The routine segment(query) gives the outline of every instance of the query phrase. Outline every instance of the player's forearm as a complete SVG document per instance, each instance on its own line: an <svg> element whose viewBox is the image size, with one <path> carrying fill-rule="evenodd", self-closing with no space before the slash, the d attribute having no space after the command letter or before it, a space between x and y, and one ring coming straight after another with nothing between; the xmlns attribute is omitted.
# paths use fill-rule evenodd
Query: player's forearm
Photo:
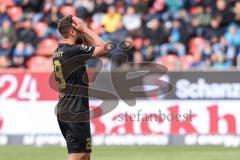
<svg viewBox="0 0 240 160"><path fill-rule="evenodd" d="M93 42L95 46L95 50L93 56L97 57L104 56L107 52L106 48L105 47L106 44L104 40L103 40L95 33L91 30L87 28L83 31L90 36L93 40Z"/></svg>
<svg viewBox="0 0 240 160"><path fill-rule="evenodd" d="M90 36L93 40L94 45L98 47L105 46L105 41L98 36L98 35L88 28L87 28L83 31L86 33Z"/></svg>

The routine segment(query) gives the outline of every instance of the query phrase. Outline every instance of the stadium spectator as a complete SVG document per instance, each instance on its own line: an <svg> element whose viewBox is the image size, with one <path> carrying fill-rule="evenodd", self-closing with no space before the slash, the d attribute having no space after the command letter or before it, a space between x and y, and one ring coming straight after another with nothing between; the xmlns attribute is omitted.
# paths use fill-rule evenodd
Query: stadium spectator
<svg viewBox="0 0 240 160"><path fill-rule="evenodd" d="M12 62L13 60L13 65L19 67L24 67L25 64L27 59L32 55L34 50L30 44L26 44L23 42L19 41L16 46L16 47L13 52L13 57Z"/></svg>
<svg viewBox="0 0 240 160"><path fill-rule="evenodd" d="M217 43L220 38L224 33L224 31L221 27L220 29L221 17L217 16L216 17L212 17L210 24L210 27L208 27L204 30L206 30L204 34L205 39L211 40L209 41L212 43Z"/></svg>
<svg viewBox="0 0 240 160"><path fill-rule="evenodd" d="M94 8L94 1L90 0L91 1L87 0L76 0L78 1L74 1L74 5L76 8L77 16L84 19L88 17L90 14L91 13L93 12Z"/></svg>
<svg viewBox="0 0 240 160"><path fill-rule="evenodd" d="M96 0L95 3L94 13L106 13L108 9L108 4L103 0Z"/></svg>
<svg viewBox="0 0 240 160"><path fill-rule="evenodd" d="M124 53L122 49L120 48L120 44L127 38L129 34L128 32L123 26L123 25L121 21L118 25L118 29L111 34L109 38L117 45L115 49L109 53L109 57L112 58L114 66L121 66L121 65L124 61L124 59L120 56L118 56L119 54ZM130 40L132 41L131 38Z"/></svg>
<svg viewBox="0 0 240 160"><path fill-rule="evenodd" d="M147 14L148 12L149 5L144 3L142 0L131 0L131 4L135 10L137 14L138 13ZM146 0L145 2L147 2Z"/></svg>
<svg viewBox="0 0 240 160"><path fill-rule="evenodd" d="M0 67L5 67L3 68L10 66L9 56L10 56L12 48L14 45L16 41L15 33L13 27L10 22L10 21L6 19L2 22L2 26L0 30L0 63Z"/></svg>
<svg viewBox="0 0 240 160"><path fill-rule="evenodd" d="M186 49L184 45L187 41L188 35L185 29L182 25L179 20L175 19L177 20L173 20L171 29L170 30L170 36L168 38L168 43L162 45L161 48L161 54L162 56L168 54L169 52L173 52L178 54L179 57L181 57L185 55L186 53Z"/></svg>
<svg viewBox="0 0 240 160"><path fill-rule="evenodd" d="M210 23L211 19L211 15L207 12L206 13L206 9L201 5L200 5L195 8L196 10L194 15L193 16L193 21L197 21L194 23L197 23L198 26L208 26Z"/></svg>
<svg viewBox="0 0 240 160"><path fill-rule="evenodd" d="M25 13L33 13L40 12L42 8L41 9L43 2L42 0L22 0L20 3L21 6Z"/></svg>
<svg viewBox="0 0 240 160"><path fill-rule="evenodd" d="M220 54L213 54L211 57L212 67L216 69L228 69L232 66L231 65L229 62L225 61L224 56Z"/></svg>
<svg viewBox="0 0 240 160"><path fill-rule="evenodd" d="M43 14L41 12L43 6L43 2L45 1L39 0L23 0L19 2L19 4L22 8L24 12L22 13L24 13L22 19L26 18L30 19L30 18L34 20L32 21L36 21L42 18Z"/></svg>
<svg viewBox="0 0 240 160"><path fill-rule="evenodd" d="M175 18L178 16L180 10L183 8L184 4L184 0L165 0L166 6L167 6L167 10L164 12L163 16L163 20L168 20L170 18L176 17Z"/></svg>
<svg viewBox="0 0 240 160"><path fill-rule="evenodd" d="M5 38L1 38L0 41L0 68L5 68L9 66L10 66L10 62L9 58L11 51L11 45L10 41L8 37L3 37Z"/></svg>
<svg viewBox="0 0 240 160"><path fill-rule="evenodd" d="M53 5L50 10L46 17L46 22L47 22L49 27L56 30L57 24L58 24L58 20L64 16L60 13L59 8L57 5Z"/></svg>
<svg viewBox="0 0 240 160"><path fill-rule="evenodd" d="M226 57L226 53L231 51L232 50L228 51L229 47L228 48L227 42L224 36L222 36L219 41L220 42L216 43L212 46L213 52L213 54L220 55ZM229 62L231 63L231 59ZM232 54L234 54L233 52ZM207 58L209 58L208 56Z"/></svg>
<svg viewBox="0 0 240 160"><path fill-rule="evenodd" d="M46 30L45 37L56 36L57 34L57 30L56 30L59 19L63 17L64 16L60 13L59 8L57 5L53 5L50 10L46 17L46 21L48 24L48 29Z"/></svg>
<svg viewBox="0 0 240 160"><path fill-rule="evenodd" d="M216 8L213 8L213 15L218 16L220 16L222 19L221 26L225 27L230 23L234 21L234 14L232 10L230 9L229 4L227 0L217 0L216 3Z"/></svg>
<svg viewBox="0 0 240 160"><path fill-rule="evenodd" d="M54 5L54 1L52 0L45 0L44 3L43 7L43 11L44 13L48 13L53 5ZM65 0L59 0L62 2L59 2L63 5L65 2Z"/></svg>
<svg viewBox="0 0 240 160"><path fill-rule="evenodd" d="M165 0L166 2L166 4L169 10L172 11L179 11L184 5L184 0Z"/></svg>
<svg viewBox="0 0 240 160"><path fill-rule="evenodd" d="M118 25L118 26L117 30L112 33L110 37L111 40L118 44L127 38L129 34L128 32L124 27L122 22L121 21Z"/></svg>
<svg viewBox="0 0 240 160"><path fill-rule="evenodd" d="M164 55L173 53L178 55L179 60L190 54L194 60L194 62L186 66L190 68L205 68L209 67L220 68L224 68L235 67L240 58L240 33L239 29L240 21L240 0L234 0L229 1L225 0L147 0L122 0L118 1L108 0L43 0L14 0L15 6L10 6L0 5L0 54L2 67L17 66L24 66L25 61L36 52L35 49L44 38L60 39L56 29L58 19L67 14L75 14L80 17L105 40L111 40L119 43L128 37L134 42L134 47L131 59L138 63L145 61L156 61L160 62ZM104 66L109 67L109 58L121 51L116 49L115 51L110 53L110 56L105 58L104 62ZM16 59L17 55L24 55L22 60L14 60L13 66L9 60ZM14 15L19 12L23 13L23 16L16 15L16 20ZM95 67L97 62L93 62L91 66Z"/></svg>
<svg viewBox="0 0 240 160"><path fill-rule="evenodd" d="M240 35L240 31L238 26L234 23L233 23L229 25L227 29L227 32L225 33L225 37L227 41L228 45L232 46L237 47L240 45L240 37L239 39Z"/></svg>
<svg viewBox="0 0 240 160"><path fill-rule="evenodd" d="M236 1L235 5L233 9L234 15L235 15L234 18L235 16L235 20L239 25L240 23L240 1Z"/></svg>
<svg viewBox="0 0 240 160"><path fill-rule="evenodd" d="M21 27L17 29L16 34L17 32L17 37L18 41L21 41L25 43L26 44L30 44L34 47L36 47L40 39L39 38L36 32L33 28L31 20L27 20L24 22L24 26Z"/></svg>
<svg viewBox="0 0 240 160"><path fill-rule="evenodd" d="M5 5L1 5L0 3L0 26L2 26L3 21L6 20L10 20L10 17L7 15L6 10L6 6Z"/></svg>
<svg viewBox="0 0 240 160"><path fill-rule="evenodd" d="M16 38L14 29L10 21L8 20L4 20L2 24L2 26L0 30L0 39L7 38L8 38L11 44L12 47L15 43L16 39Z"/></svg>
<svg viewBox="0 0 240 160"><path fill-rule="evenodd" d="M227 55L226 58L232 60L235 58L239 51L240 47L240 30L238 26L234 23L233 23L231 24L230 24L224 36L228 45Z"/></svg>
<svg viewBox="0 0 240 160"><path fill-rule="evenodd" d="M205 41L202 46L200 50L200 54L195 54L192 56L197 57L199 55L201 58L202 62L206 64L206 67L209 67L209 60L213 52L213 47L212 49L210 41Z"/></svg>
<svg viewBox="0 0 240 160"><path fill-rule="evenodd" d="M116 11L122 15L126 13L126 8L127 8L126 4L124 0L119 0L114 2L114 6L116 7Z"/></svg>
<svg viewBox="0 0 240 160"><path fill-rule="evenodd" d="M140 14L136 14L135 11L135 9L131 6L127 8L127 12L126 13L123 17L123 23L126 29L131 32L138 30L141 26L141 18Z"/></svg>
<svg viewBox="0 0 240 160"><path fill-rule="evenodd" d="M111 33L115 31L116 31L117 28L119 23L121 20L121 15L117 12L115 7L114 6L110 6L108 9L107 13L105 14L103 18L103 22L102 22L104 26L106 32Z"/></svg>
<svg viewBox="0 0 240 160"><path fill-rule="evenodd" d="M94 23L100 24L101 23L104 16L104 13L106 13L108 9L108 4L103 0L96 0L95 2L95 6L93 16L92 18Z"/></svg>
<svg viewBox="0 0 240 160"><path fill-rule="evenodd" d="M143 40L143 45L141 51L143 59L143 61L148 62L153 62L156 58L157 56L154 51L154 47L151 45L151 41L147 38Z"/></svg>
<svg viewBox="0 0 240 160"><path fill-rule="evenodd" d="M153 19L147 23L146 26L144 33L144 37L149 39L151 42L151 44L155 45L159 45L163 43L166 35L165 36L165 31L163 26L161 22L157 19Z"/></svg>

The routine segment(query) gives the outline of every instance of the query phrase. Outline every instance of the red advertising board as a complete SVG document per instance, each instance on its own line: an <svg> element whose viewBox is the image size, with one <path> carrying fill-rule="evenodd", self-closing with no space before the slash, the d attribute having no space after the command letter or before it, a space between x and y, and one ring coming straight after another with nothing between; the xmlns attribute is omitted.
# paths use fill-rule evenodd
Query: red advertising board
<svg viewBox="0 0 240 160"><path fill-rule="evenodd" d="M47 72L33 72L22 70L8 70L4 71L0 71L0 100L9 100L7 99L14 100L22 101L25 100L25 101L32 100L56 100L58 96L58 93L50 87L49 82L49 80L51 73Z"/></svg>

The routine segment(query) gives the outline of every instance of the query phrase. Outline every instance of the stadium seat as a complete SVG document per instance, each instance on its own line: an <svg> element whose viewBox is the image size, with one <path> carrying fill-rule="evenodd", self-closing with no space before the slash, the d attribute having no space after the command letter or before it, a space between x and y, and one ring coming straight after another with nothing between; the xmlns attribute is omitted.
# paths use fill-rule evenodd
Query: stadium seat
<svg viewBox="0 0 240 160"><path fill-rule="evenodd" d="M42 56L35 56L33 57L27 61L27 68L31 70L40 71L52 71L53 69L52 64L52 60L53 59Z"/></svg>
<svg viewBox="0 0 240 160"><path fill-rule="evenodd" d="M143 42L141 38L137 38L133 40L134 45L136 49L141 49Z"/></svg>
<svg viewBox="0 0 240 160"><path fill-rule="evenodd" d="M65 16L71 15L75 16L76 14L76 8L72 6L63 6L62 8L61 6L60 12Z"/></svg>
<svg viewBox="0 0 240 160"><path fill-rule="evenodd" d="M189 69L189 68L194 61L194 59L192 55L186 55L182 57L181 60L181 67L184 69Z"/></svg>
<svg viewBox="0 0 240 160"><path fill-rule="evenodd" d="M47 29L48 28L48 24L44 22L39 22L33 25L34 30L37 32L37 33L39 37L43 37L44 33Z"/></svg>
<svg viewBox="0 0 240 160"><path fill-rule="evenodd" d="M57 41L54 39L46 39L42 41L41 41L39 45L38 44L38 48L36 52L37 54L38 55L51 56L57 47L58 45Z"/></svg>
<svg viewBox="0 0 240 160"><path fill-rule="evenodd" d="M12 21L16 22L17 21L22 17L23 13L22 8L20 7L13 6L15 7L11 7L7 9L7 13L10 17Z"/></svg>
<svg viewBox="0 0 240 160"><path fill-rule="evenodd" d="M166 55L162 57L160 61L161 64L168 68L168 70L173 70L178 68L179 66L178 67L179 62L179 58L175 55Z"/></svg>
<svg viewBox="0 0 240 160"><path fill-rule="evenodd" d="M14 6L15 4L13 0L0 0L0 4L2 5L9 6Z"/></svg>
<svg viewBox="0 0 240 160"><path fill-rule="evenodd" d="M205 40L203 39L205 38L199 37L195 37L197 38L192 38L190 41L189 45L191 46L189 47L194 46L198 46L199 44L203 44Z"/></svg>
<svg viewBox="0 0 240 160"><path fill-rule="evenodd" d="M198 8L196 7L192 7L190 11L191 15L196 15L197 11L198 13Z"/></svg>
<svg viewBox="0 0 240 160"><path fill-rule="evenodd" d="M203 47L205 41L202 37L198 37L196 38L192 38L189 43L189 48L190 54L195 54L196 52L199 53L197 51Z"/></svg>

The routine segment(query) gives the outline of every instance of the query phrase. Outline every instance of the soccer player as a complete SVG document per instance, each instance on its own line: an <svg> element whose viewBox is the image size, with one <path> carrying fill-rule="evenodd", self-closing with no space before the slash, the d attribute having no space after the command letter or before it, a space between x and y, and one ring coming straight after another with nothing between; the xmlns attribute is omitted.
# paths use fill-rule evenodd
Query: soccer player
<svg viewBox="0 0 240 160"><path fill-rule="evenodd" d="M86 114L89 110L88 93L88 79L86 73L86 66L80 63L78 68L73 62L72 60L76 60L76 63L78 58L84 62L88 59L92 57L97 57L102 56L106 54L105 46L105 42L96 34L88 28L86 26L82 20L74 16L66 16L61 19L58 24L58 29L59 33L64 37L60 40L59 45L55 52L53 56L53 62L54 68L55 78L58 84L59 94L59 101L56 109L61 111L61 108L66 108L73 113L80 113L85 112ZM89 119L84 121L75 119L74 121L72 120L64 119L64 116L60 118L59 114L57 114L59 126L67 144L69 160L90 160L91 144L91 136Z"/></svg>

